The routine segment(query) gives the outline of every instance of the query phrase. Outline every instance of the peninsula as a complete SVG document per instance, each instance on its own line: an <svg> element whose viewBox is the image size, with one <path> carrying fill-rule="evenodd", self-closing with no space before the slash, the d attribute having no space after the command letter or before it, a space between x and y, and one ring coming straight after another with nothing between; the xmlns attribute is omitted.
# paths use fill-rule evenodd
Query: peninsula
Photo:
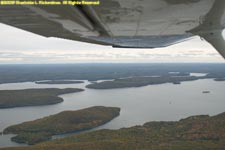
<svg viewBox="0 0 225 150"><path fill-rule="evenodd" d="M84 91L83 89L71 88L60 89L56 88L48 88L46 89L34 89L14 90L0 90L0 109L7 108L21 107L30 106L36 106L47 105L56 104L64 101L63 100L61 97L58 97L59 95L78 92Z"/></svg>
<svg viewBox="0 0 225 150"><path fill-rule="evenodd" d="M104 124L110 121L116 117L119 116L120 112L120 108L115 107L111 107L95 106L96 107L92 107L80 110L74 111L66 111L53 115L40 119L23 123L6 128L3 132L5 134L17 134L17 136L13 137L12 140L13 141L20 143L26 143L31 145L51 139L51 136L63 134L70 133L91 129Z"/></svg>

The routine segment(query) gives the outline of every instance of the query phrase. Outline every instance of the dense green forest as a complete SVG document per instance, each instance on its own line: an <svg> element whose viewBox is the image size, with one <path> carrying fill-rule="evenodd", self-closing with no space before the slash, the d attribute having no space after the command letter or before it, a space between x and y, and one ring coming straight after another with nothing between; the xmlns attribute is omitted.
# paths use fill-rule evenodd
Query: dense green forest
<svg viewBox="0 0 225 150"><path fill-rule="evenodd" d="M23 107L26 106L34 106L47 105L59 103L64 101L63 100L61 97L58 97L59 95L78 92L84 91L83 89L71 88L62 89L52 88L48 88L46 89L34 89L14 90L0 90L0 109L3 108Z"/></svg>
<svg viewBox="0 0 225 150"><path fill-rule="evenodd" d="M189 117L176 122L150 122L146 123L142 126L137 126L129 128L125 128L117 130L101 130L82 134L52 141L29 147L13 148L4 148L0 150L48 150L52 149L57 150L89 150L87 149L96 150L207 150L223 150L225 146L225 113L210 117L206 115Z"/></svg>
<svg viewBox="0 0 225 150"><path fill-rule="evenodd" d="M45 141L51 139L51 135L56 135L69 133L81 131L94 128L98 126L102 125L108 122L119 115L120 113L120 108L112 107L94 106L96 107L92 107L80 110L74 111L66 111L53 115L32 121L27 122L9 127L4 130L4 134L10 134L8 133L18 134L18 135L12 138L12 140L19 143L23 143L34 144Z"/></svg>

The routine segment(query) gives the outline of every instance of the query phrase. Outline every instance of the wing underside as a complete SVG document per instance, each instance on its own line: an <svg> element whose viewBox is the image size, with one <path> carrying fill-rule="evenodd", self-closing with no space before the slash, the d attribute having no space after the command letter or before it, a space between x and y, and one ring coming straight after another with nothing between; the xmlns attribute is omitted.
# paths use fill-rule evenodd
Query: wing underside
<svg viewBox="0 0 225 150"><path fill-rule="evenodd" d="M152 48L168 46L188 39L194 35L199 35L203 37L213 45L219 52L223 45L218 46L218 42L221 43L222 39L217 42L210 40L206 34L201 34L207 32L218 31L218 29L221 33L224 28L224 12L225 0L143 0L139 1L135 0L101 0L99 6L83 5L59 5L55 6L49 5L0 5L0 22L9 25L37 34L47 37L55 37L73 40L112 46L117 47L140 48ZM217 22L217 26L211 26L208 28L201 28L209 23L210 22ZM224 52L220 52L224 56L225 56ZM219 7L219 11L215 12Z"/></svg>

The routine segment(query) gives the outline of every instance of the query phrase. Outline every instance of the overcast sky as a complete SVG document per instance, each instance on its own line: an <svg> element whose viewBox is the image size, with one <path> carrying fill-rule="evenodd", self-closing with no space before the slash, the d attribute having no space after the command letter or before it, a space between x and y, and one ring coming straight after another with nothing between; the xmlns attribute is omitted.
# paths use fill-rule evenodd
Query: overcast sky
<svg viewBox="0 0 225 150"><path fill-rule="evenodd" d="M46 63L75 63L82 62L80 63L93 62L111 62L115 63L126 62L124 63L133 62L137 62L141 63L150 62L225 62L224 60L211 45L197 37L196 37L191 40L178 44L166 48L148 49L126 49L112 48L108 46L103 46L79 42L60 39L54 38L47 38L40 36L5 25L1 24L0 25L1 32L0 37L0 64L19 63L35 64Z"/></svg>

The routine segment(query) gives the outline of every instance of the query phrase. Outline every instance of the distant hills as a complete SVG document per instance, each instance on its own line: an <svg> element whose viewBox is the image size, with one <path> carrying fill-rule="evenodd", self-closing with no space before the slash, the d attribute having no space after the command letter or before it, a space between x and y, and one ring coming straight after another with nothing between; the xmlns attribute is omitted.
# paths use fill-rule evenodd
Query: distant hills
<svg viewBox="0 0 225 150"><path fill-rule="evenodd" d="M183 74L194 72L195 73L206 73L208 78L225 78L225 63L217 64L213 63L209 64L189 63L182 63L184 64L178 63L161 63L156 64L62 64L46 65L48 64L42 65L0 65L0 84L5 83L27 82L30 81L32 82L46 80L87 80L92 81L110 79L116 79L129 77L134 76L136 77L141 76L154 76L159 75L161 76L166 75L170 72L179 72Z"/></svg>

